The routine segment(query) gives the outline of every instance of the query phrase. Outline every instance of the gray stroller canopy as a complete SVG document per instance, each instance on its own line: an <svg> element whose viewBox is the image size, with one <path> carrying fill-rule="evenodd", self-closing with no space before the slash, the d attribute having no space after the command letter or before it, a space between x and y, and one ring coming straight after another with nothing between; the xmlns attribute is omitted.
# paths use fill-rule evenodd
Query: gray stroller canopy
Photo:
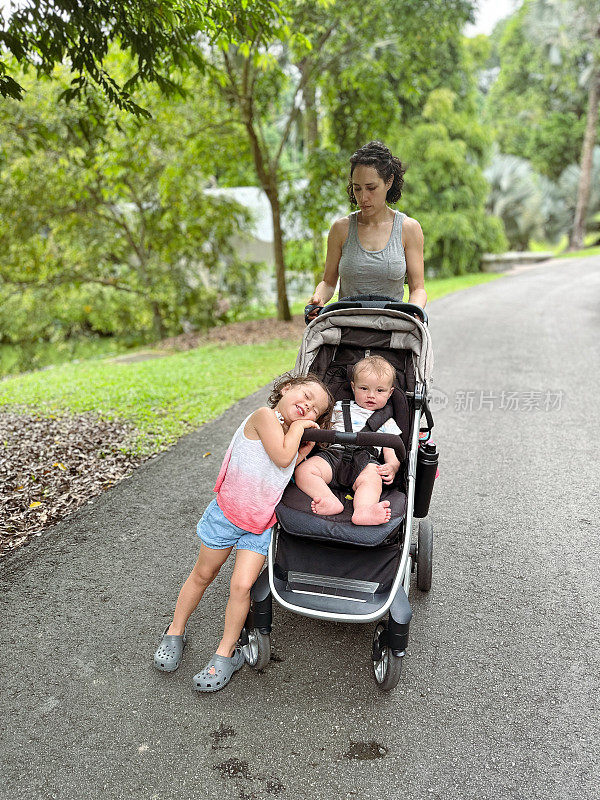
<svg viewBox="0 0 600 800"><path fill-rule="evenodd" d="M341 329L351 327L372 329L391 333L390 349L395 350L412 350L415 376L425 387L425 394L428 395L432 377L433 353L430 335L427 327L414 317L404 312L388 309L356 308L355 310L341 309L323 313L315 319L307 326L296 362L294 373L300 376L307 373L319 349L326 344L337 346L341 340Z"/></svg>

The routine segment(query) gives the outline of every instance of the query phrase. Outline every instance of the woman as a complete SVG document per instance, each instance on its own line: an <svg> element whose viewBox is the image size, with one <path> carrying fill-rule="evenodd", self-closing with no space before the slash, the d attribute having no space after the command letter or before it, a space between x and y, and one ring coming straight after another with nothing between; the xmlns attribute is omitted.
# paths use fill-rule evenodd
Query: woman
<svg viewBox="0 0 600 800"><path fill-rule="evenodd" d="M308 303L323 306L332 298L339 278L340 282L339 298L363 294L376 294L389 296L401 301L403 297L405 275L409 286L408 302L424 307L427 299L424 283L423 234L418 221L390 208L387 204L400 200L405 170L400 162L382 142L372 141L355 152L350 160L351 165L350 178L347 189L351 204L359 206L359 210L335 221L329 232L324 276Z"/></svg>

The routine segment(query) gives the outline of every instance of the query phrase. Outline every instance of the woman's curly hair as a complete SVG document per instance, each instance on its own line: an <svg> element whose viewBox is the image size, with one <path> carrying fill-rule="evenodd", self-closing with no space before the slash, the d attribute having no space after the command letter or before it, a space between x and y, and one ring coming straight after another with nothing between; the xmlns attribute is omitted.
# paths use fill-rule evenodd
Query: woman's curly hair
<svg viewBox="0 0 600 800"><path fill-rule="evenodd" d="M316 421L321 430L331 429L331 420L335 401L328 388L316 375L309 373L304 376L295 376L289 372L274 380L273 388L267 402L270 408L275 408L277 404L283 395L282 388L303 385L309 383L317 383L326 393L328 401L327 409Z"/></svg>
<svg viewBox="0 0 600 800"><path fill-rule="evenodd" d="M386 202L395 203L400 199L404 181L403 177L406 170L399 158L394 156L386 145L379 141L371 141L360 148L350 157L351 168L347 191L351 205L356 206L357 202L354 194L352 180L354 169L357 165L362 165L374 167L384 183L393 177L393 181L386 195Z"/></svg>

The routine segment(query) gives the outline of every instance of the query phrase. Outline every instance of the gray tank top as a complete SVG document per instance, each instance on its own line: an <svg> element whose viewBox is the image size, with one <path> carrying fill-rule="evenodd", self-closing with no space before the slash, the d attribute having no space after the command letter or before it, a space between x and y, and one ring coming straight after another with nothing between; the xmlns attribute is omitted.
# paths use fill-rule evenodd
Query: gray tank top
<svg viewBox="0 0 600 800"><path fill-rule="evenodd" d="M390 237L385 247L378 251L366 251L359 242L357 227L358 211L349 214L349 230L347 238L343 245L339 266L340 285L339 298L363 294L380 294L390 296L401 301L403 297L406 268L405 254L402 242L402 225L405 214L396 210Z"/></svg>

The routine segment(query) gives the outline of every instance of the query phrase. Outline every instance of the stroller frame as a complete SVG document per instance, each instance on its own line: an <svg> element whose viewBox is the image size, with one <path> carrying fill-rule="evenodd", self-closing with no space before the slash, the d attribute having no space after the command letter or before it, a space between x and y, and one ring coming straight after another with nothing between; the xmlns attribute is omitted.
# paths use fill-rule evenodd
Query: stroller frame
<svg viewBox="0 0 600 800"><path fill-rule="evenodd" d="M409 534L412 530L414 497L416 474L416 459L419 437L421 409L416 407L411 435L411 443L408 458L408 480L407 509L403 523L404 527L404 540L402 552L394 581L390 590L388 598L380 607L367 614L353 614L305 608L291 603L284 599L279 592L275 583L273 570L274 564L276 541L274 536L271 540L268 556L268 575L270 591L274 599L283 607L290 611L311 618L341 622L360 623L369 623L381 619L390 609L399 591L403 589L407 604L412 566L412 560L410 551L411 538ZM422 398L422 389L419 383L415 391L415 398L418 391ZM398 598L403 606L402 599Z"/></svg>
<svg viewBox="0 0 600 800"><path fill-rule="evenodd" d="M412 573L417 565L418 587L426 590L430 587L418 577L422 569L431 572L432 526L427 519L419 522L419 546L424 539L422 553L413 542L414 507L420 427L423 413L426 413L429 429L432 423L427 407L428 385L433 361L425 311L409 304L354 298L326 306L320 315L310 323L304 338L311 328L332 317L339 317L338 324L345 324L352 318L354 327L360 327L356 317L376 311L384 317L407 322L407 331L415 327L422 338L424 350L415 360L415 393L405 393L412 406L413 417L407 454L406 489L406 511L398 529L402 537L402 550L391 586L384 599L374 597L372 602L343 595L344 587L357 586L361 581L328 578L333 592L336 582L340 591L333 593L308 591L284 591L274 569L275 565L279 522L274 526L267 559L267 567L260 575L251 590L252 606L241 637L247 660L255 668L264 668L270 659L270 635L272 624L272 599L289 611L306 617L334 622L365 623L379 622L389 612L389 621L378 624L374 637L372 654L376 682L381 689L389 690L397 684L408 639L408 632L412 611L408 598ZM291 593L306 597L313 595L318 598L319 609L291 601ZM308 369L300 351L296 365L296 374L306 374ZM307 430L302 440L311 440L321 432ZM336 434L342 438L358 434ZM311 575L316 579L326 576ZM350 309L353 317L347 316ZM369 434L376 437L383 434Z"/></svg>

